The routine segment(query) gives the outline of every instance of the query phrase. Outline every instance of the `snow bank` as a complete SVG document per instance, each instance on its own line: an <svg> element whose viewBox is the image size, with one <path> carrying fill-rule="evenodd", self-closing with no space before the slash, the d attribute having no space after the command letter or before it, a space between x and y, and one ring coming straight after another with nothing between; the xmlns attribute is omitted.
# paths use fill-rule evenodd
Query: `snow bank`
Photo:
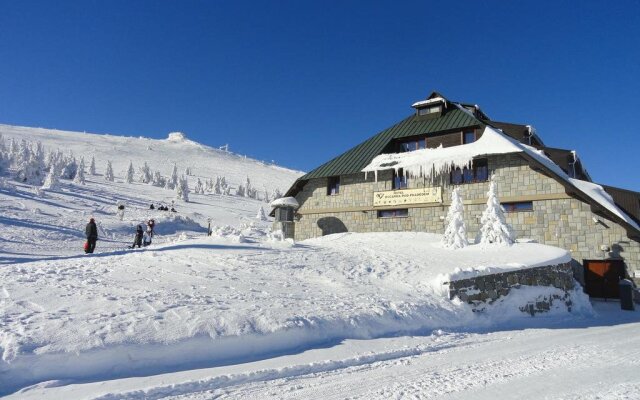
<svg viewBox="0 0 640 400"><path fill-rule="evenodd" d="M273 208L280 206L288 206L292 207L296 209L299 208L299 204L297 200L293 197L282 197L271 202L270 205Z"/></svg>
<svg viewBox="0 0 640 400"><path fill-rule="evenodd" d="M181 132L171 132L170 134L169 132L167 139L165 139L169 142L180 143L182 143L188 140L185 134Z"/></svg>

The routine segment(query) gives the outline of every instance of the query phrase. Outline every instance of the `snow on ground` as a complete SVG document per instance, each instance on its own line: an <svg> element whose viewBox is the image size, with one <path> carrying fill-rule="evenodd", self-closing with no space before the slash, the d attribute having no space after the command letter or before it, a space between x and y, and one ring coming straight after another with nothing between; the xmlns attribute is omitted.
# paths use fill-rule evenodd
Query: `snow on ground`
<svg viewBox="0 0 640 400"><path fill-rule="evenodd" d="M8 265L0 270L4 296L1 303L5 317L1 343L2 357L0 385L15 389L28 384L55 379L89 380L155 373L255 359L350 338L369 338L469 325L489 326L521 314L514 305L511 313L498 312L478 318L466 304L448 299L442 277L459 267L483 266L495 268L545 264L566 258L566 251L534 243L517 244L508 248L471 246L459 252L440 247L440 235L421 233L338 234L294 244L271 241L262 228L255 226L240 231L229 228L218 230L217 235L159 245L139 251L73 256L56 259ZM585 300L576 292L574 302L579 305ZM577 308L575 313L589 313L589 307Z"/></svg>

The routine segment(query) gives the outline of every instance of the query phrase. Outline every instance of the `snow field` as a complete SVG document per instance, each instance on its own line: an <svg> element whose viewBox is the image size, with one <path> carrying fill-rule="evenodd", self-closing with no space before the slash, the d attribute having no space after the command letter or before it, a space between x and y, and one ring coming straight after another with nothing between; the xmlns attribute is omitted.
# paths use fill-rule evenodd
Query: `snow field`
<svg viewBox="0 0 640 400"><path fill-rule="evenodd" d="M0 270L5 295L1 303L6 318L1 341L0 386L10 391L29 384L53 379L90 380L150 374L257 359L352 338L363 339L471 325L489 326L513 317L526 318L509 299L495 315L489 310L484 318L476 316L466 304L449 300L443 283L455 269L486 264L495 268L542 264L568 256L563 250L531 243L515 245L505 249L474 246L454 251L442 248L440 235L420 233L368 234L339 234L310 240L294 245L272 241L262 228L254 226L241 231L233 228L215 229L215 236L169 243L138 251L94 256L80 256L11 265ZM582 301L576 292L576 303Z"/></svg>

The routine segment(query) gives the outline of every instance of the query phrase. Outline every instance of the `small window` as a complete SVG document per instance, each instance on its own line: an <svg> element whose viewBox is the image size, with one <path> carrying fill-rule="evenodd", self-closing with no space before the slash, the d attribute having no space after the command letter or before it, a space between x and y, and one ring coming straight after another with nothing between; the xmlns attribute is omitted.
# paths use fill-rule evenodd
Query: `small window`
<svg viewBox="0 0 640 400"><path fill-rule="evenodd" d="M394 169L393 176L392 185L392 189L396 190L399 189L406 189L408 186L408 179L405 175L404 177L404 173L403 169L399 169L397 173Z"/></svg>
<svg viewBox="0 0 640 400"><path fill-rule="evenodd" d="M517 202L501 203L502 208L503 206L504 211L510 213L510 212L514 212L533 211L533 204L530 200L526 202Z"/></svg>
<svg viewBox="0 0 640 400"><path fill-rule="evenodd" d="M437 113L442 111L442 106L440 105L436 105L438 106L434 106L422 108L418 110L418 115L427 115Z"/></svg>
<svg viewBox="0 0 640 400"><path fill-rule="evenodd" d="M463 135L463 144L467 144L472 143L476 141L476 136L474 131L470 131L468 132L464 132Z"/></svg>
<svg viewBox="0 0 640 400"><path fill-rule="evenodd" d="M294 220L294 212L293 208L289 207L277 207L275 210L275 220L279 222L290 222Z"/></svg>
<svg viewBox="0 0 640 400"><path fill-rule="evenodd" d="M404 217L408 217L408 209L396 209L392 210L379 210L377 213L378 218L391 218Z"/></svg>
<svg viewBox="0 0 640 400"><path fill-rule="evenodd" d="M401 152L408 152L426 148L426 138L421 138L417 139L413 139L404 141L399 143L399 147L398 151Z"/></svg>
<svg viewBox="0 0 640 400"><path fill-rule="evenodd" d="M462 169L462 170L458 168L452 171L450 177L450 183L455 184L475 183L487 181L489 179L489 175L488 164L486 159L478 159L473 161L473 165L471 169L466 167Z"/></svg>
<svg viewBox="0 0 640 400"><path fill-rule="evenodd" d="M340 184L340 178L338 177L330 177L329 179L328 177L327 195L337 195L339 194Z"/></svg>

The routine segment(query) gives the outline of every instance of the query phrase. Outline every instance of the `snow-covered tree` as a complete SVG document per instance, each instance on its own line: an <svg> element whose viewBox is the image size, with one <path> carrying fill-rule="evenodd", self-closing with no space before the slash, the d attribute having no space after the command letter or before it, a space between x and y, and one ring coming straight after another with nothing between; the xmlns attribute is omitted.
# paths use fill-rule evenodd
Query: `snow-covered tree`
<svg viewBox="0 0 640 400"><path fill-rule="evenodd" d="M194 188L194 192L197 194L204 194L204 187L200 179L198 177L196 184Z"/></svg>
<svg viewBox="0 0 640 400"><path fill-rule="evenodd" d="M77 184L85 185L85 171L84 173L85 165L84 158L82 157L75 176L73 182Z"/></svg>
<svg viewBox="0 0 640 400"><path fill-rule="evenodd" d="M45 158L45 151L44 147L41 142L38 141L35 146L35 150L32 151L32 156L34 165L38 170L40 172L44 171L46 167Z"/></svg>
<svg viewBox="0 0 640 400"><path fill-rule="evenodd" d="M89 168L89 174L93 176L96 175L96 171L95 156L92 156L91 161Z"/></svg>
<svg viewBox="0 0 640 400"><path fill-rule="evenodd" d="M266 221L267 219L264 209L262 206L260 206L257 213L256 218L257 219L261 221Z"/></svg>
<svg viewBox="0 0 640 400"><path fill-rule="evenodd" d="M215 186L214 184L213 190L215 194L222 194L221 182L221 178L218 176L216 179Z"/></svg>
<svg viewBox="0 0 640 400"><path fill-rule="evenodd" d="M34 154L26 140L22 139L20 143L14 159L15 175L16 180L27 183L37 184L41 184L41 175L42 171L39 170L39 165Z"/></svg>
<svg viewBox="0 0 640 400"><path fill-rule="evenodd" d="M455 249L466 247L468 243L466 227L464 220L464 208L461 196L459 192L459 188L455 187L452 191L451 198L451 203L445 220L446 228L442 240L443 246L448 248Z"/></svg>
<svg viewBox="0 0 640 400"><path fill-rule="evenodd" d="M176 193L176 198L181 199L186 202L189 202L189 194L188 181L186 177L187 176L181 176L179 179L175 189Z"/></svg>
<svg viewBox="0 0 640 400"><path fill-rule="evenodd" d="M284 197L278 188L275 188L272 193L270 197L272 202L273 201L276 200L282 197Z"/></svg>
<svg viewBox="0 0 640 400"><path fill-rule="evenodd" d="M178 176L177 165L174 163L173 169L171 174L168 180L167 181L166 188L171 190L175 189L178 184Z"/></svg>
<svg viewBox="0 0 640 400"><path fill-rule="evenodd" d="M236 196L243 197L245 196L246 190L245 192L245 187L243 185L239 185L239 186L236 190Z"/></svg>
<svg viewBox="0 0 640 400"><path fill-rule="evenodd" d="M246 179L245 190L245 196L247 197L251 197L252 190L252 186L249 178L248 175Z"/></svg>
<svg viewBox="0 0 640 400"><path fill-rule="evenodd" d="M135 171L131 161L130 162L130 163L127 170L125 175L125 179L126 183L133 183Z"/></svg>
<svg viewBox="0 0 640 400"><path fill-rule="evenodd" d="M192 174L192 172L191 167L187 167L185 170L184 175L187 176L191 176Z"/></svg>
<svg viewBox="0 0 640 400"><path fill-rule="evenodd" d="M70 154L62 159L60 163L62 166L60 170L60 177L66 179L74 179L77 172L78 166L77 162L74 156L70 152Z"/></svg>
<svg viewBox="0 0 640 400"><path fill-rule="evenodd" d="M114 181L114 177L112 164L111 161L107 161L107 164L104 177L105 177L105 180L108 181L112 182Z"/></svg>
<svg viewBox="0 0 640 400"><path fill-rule="evenodd" d="M144 162L143 166L139 168L139 181L142 183L151 183L153 178L151 170L147 163L148 162Z"/></svg>
<svg viewBox="0 0 640 400"><path fill-rule="evenodd" d="M161 174L159 170L156 170L153 175L152 184L154 186L160 187L164 187L166 184L166 180Z"/></svg>
<svg viewBox="0 0 640 400"><path fill-rule="evenodd" d="M488 193L487 206L482 215L481 220L481 227L476 241L485 244L496 244L511 245L514 241L514 237L512 229L506 222L505 217L496 192L496 185L494 177L492 176Z"/></svg>
<svg viewBox="0 0 640 400"><path fill-rule="evenodd" d="M42 189L49 190L54 190L58 188L59 186L58 174L59 174L56 167L52 167L49 171L46 177L42 186Z"/></svg>
<svg viewBox="0 0 640 400"><path fill-rule="evenodd" d="M264 186L264 196L263 200L264 202L269 203L271 202L268 190Z"/></svg>

